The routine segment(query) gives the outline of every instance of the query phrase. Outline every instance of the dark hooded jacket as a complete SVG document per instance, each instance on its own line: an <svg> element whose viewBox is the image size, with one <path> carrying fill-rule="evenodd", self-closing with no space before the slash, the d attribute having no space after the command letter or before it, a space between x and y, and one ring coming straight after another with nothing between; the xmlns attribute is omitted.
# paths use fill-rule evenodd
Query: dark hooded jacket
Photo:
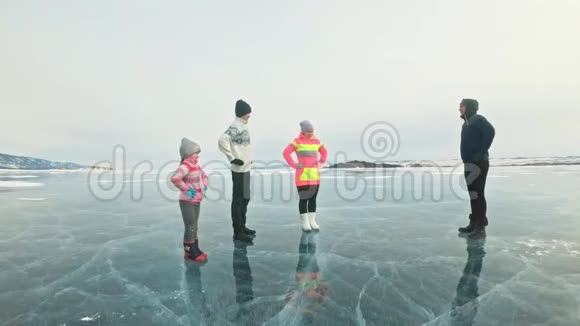
<svg viewBox="0 0 580 326"><path fill-rule="evenodd" d="M491 147L495 134L495 129L487 119L477 113L478 109L478 101L471 99L465 99L461 102L466 106L466 111L463 117L464 121L461 134L461 155L463 162L468 162L485 161L489 160L489 148Z"/></svg>

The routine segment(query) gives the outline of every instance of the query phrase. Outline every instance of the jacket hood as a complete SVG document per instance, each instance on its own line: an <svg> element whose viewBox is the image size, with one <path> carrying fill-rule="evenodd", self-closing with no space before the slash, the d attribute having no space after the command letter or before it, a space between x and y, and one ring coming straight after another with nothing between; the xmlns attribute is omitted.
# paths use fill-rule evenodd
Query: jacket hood
<svg viewBox="0 0 580 326"><path fill-rule="evenodd" d="M466 109L464 116L465 120L470 118L476 114L479 108L479 104L477 100L473 99L463 99L460 105L464 105Z"/></svg>

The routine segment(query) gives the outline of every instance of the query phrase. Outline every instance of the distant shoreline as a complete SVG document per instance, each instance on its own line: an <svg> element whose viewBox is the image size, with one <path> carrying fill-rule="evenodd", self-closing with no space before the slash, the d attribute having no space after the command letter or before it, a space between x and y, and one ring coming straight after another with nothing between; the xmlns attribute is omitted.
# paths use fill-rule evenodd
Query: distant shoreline
<svg viewBox="0 0 580 326"><path fill-rule="evenodd" d="M378 163L355 160L351 161L333 164L327 167L329 169L385 169L408 168L418 168L441 167L454 167L460 164L464 164L460 161L457 161L456 164L439 164L435 161L430 161L429 163L413 162L408 162L408 164L386 163ZM580 158L575 158L575 161L553 161L519 162L508 163L510 162L495 164L493 163L499 160L490 160L491 166L498 167L531 167L538 166L536 167L545 166L580 166ZM519 160L530 160L526 158L527 159L519 159ZM512 159L503 159L504 160L512 160Z"/></svg>
<svg viewBox="0 0 580 326"><path fill-rule="evenodd" d="M109 167L91 165L90 166L67 162L58 162L42 159L23 156L17 156L8 154L0 153L0 170L73 170L81 170L85 169L92 170L113 170Z"/></svg>
<svg viewBox="0 0 580 326"><path fill-rule="evenodd" d="M1 170L8 171L19 171L17 170L26 171L70 171L91 170L97 170L112 171L113 169L108 167L88 166L82 166L78 168L35 168L17 167L11 168L13 167L1 167L0 165L0 172Z"/></svg>
<svg viewBox="0 0 580 326"><path fill-rule="evenodd" d="M95 170L100 171L113 171L113 167L105 166L83 165L67 162L58 162L35 158L30 157L18 156L0 153L0 171L13 171L17 170L28 171L47 171L52 170L69 171ZM409 168L452 168L463 164L460 159L450 159L448 160L407 160L384 162L373 162L362 160L353 160L345 162L336 163L323 167L323 169L386 169ZM504 158L494 158L490 159L491 166L496 167L520 167L565 166L580 166L580 156L566 156L564 157L526 157ZM282 164L268 165L265 160L265 164L255 163L252 168L257 171L262 170L279 170L286 169L293 170L290 167Z"/></svg>

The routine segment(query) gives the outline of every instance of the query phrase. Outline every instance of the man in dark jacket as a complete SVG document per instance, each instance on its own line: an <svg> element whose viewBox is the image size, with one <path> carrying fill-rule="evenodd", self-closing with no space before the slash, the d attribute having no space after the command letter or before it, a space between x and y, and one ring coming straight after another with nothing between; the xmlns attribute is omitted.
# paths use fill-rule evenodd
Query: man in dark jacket
<svg viewBox="0 0 580 326"><path fill-rule="evenodd" d="M485 197L485 189L487 176L489 168L489 148L491 147L495 134L495 128L489 123L487 119L477 113L479 106L478 101L474 99L463 99L460 105L461 116L464 121L461 134L461 156L464 163L464 170L465 178L470 198L471 208L470 221L468 226L459 229L459 232L465 234L472 239L480 239L486 237L485 228L488 223L487 214L487 205Z"/></svg>

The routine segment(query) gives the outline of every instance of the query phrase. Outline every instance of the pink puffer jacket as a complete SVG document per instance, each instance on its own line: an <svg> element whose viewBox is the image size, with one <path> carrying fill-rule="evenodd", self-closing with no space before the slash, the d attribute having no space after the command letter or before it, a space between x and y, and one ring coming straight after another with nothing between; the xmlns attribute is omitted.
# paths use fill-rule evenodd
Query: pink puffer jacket
<svg viewBox="0 0 580 326"><path fill-rule="evenodd" d="M172 183L181 190L179 198L180 201L198 203L202 201L204 188L208 186L208 177L198 164L198 159L195 157L189 157L182 162L171 179ZM192 188L197 192L195 197L191 200L187 195L188 188Z"/></svg>

